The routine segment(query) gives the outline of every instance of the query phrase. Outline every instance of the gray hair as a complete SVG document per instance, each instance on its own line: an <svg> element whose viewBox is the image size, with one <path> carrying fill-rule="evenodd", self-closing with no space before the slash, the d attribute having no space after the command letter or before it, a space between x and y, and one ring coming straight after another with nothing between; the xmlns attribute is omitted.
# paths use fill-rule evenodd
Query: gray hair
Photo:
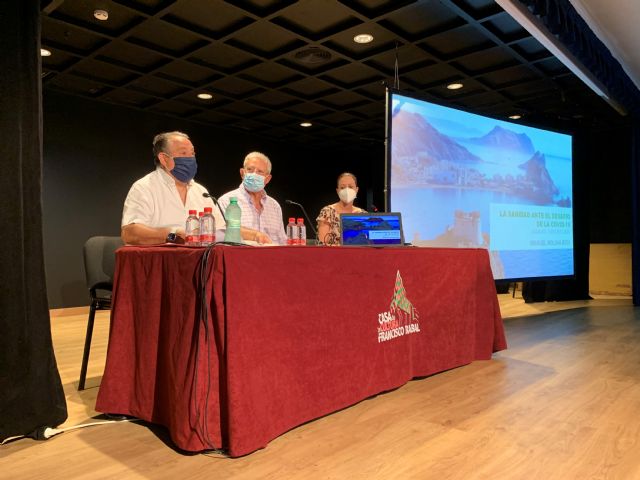
<svg viewBox="0 0 640 480"><path fill-rule="evenodd" d="M246 155L243 164L243 168L246 168L246 165L248 161L252 158L258 158L266 162L267 168L267 174L270 174L272 169L272 165L270 159L264 154L260 152L254 151Z"/></svg>
<svg viewBox="0 0 640 480"><path fill-rule="evenodd" d="M178 131L174 131L170 132L164 132L156 135L153 140L153 155L154 161L157 166L158 162L158 153L167 153L168 145L170 140L174 137L180 137L184 138L189 139L188 135L182 132Z"/></svg>

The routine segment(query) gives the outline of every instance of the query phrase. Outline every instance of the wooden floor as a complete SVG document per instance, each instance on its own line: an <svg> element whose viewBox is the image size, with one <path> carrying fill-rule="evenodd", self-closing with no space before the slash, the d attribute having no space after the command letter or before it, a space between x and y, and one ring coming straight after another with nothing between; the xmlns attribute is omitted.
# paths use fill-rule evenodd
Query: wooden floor
<svg viewBox="0 0 640 480"><path fill-rule="evenodd" d="M19 440L0 447L0 478L54 479L58 478L197 479L492 479L640 479L640 309L633 308L629 299L601 299L589 301L527 304L509 294L499 295L510 349L495 355L492 361L482 361L420 380L292 430L270 443L267 448L237 460L215 455L184 455L173 450L164 429L136 423L115 423L66 432L47 441ZM63 426L89 422L97 414L93 409L105 356L108 313L102 313L97 321L87 390L78 394L76 389L86 318L84 311L52 311L52 328L56 355L68 402L69 419Z"/></svg>

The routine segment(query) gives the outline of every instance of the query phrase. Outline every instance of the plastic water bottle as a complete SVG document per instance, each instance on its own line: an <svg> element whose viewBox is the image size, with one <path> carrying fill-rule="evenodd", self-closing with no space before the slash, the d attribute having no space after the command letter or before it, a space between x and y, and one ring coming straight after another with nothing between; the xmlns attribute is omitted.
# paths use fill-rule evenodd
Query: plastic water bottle
<svg viewBox="0 0 640 480"><path fill-rule="evenodd" d="M230 202L225 211L226 222L225 241L228 242L241 243L241 236L240 232L242 211L237 202L237 197L231 197Z"/></svg>
<svg viewBox="0 0 640 480"><path fill-rule="evenodd" d="M199 219L197 215L197 210L189 210L189 215L186 220L185 229L185 235L186 245L195 246L200 245L200 224Z"/></svg>
<svg viewBox="0 0 640 480"><path fill-rule="evenodd" d="M298 239L298 228L294 218L292 217L288 219L288 224L286 228L287 240L287 245L297 245Z"/></svg>
<svg viewBox="0 0 640 480"><path fill-rule="evenodd" d="M201 224L203 215L204 215L204 211L199 211L198 213L198 217L199 225ZM199 235L198 241L199 241L198 245L201 245L200 241L200 237Z"/></svg>
<svg viewBox="0 0 640 480"><path fill-rule="evenodd" d="M306 227L305 227L303 218L297 218L298 240L298 245L306 245Z"/></svg>
<svg viewBox="0 0 640 480"><path fill-rule="evenodd" d="M215 230L216 232L215 219L212 213L212 207L205 207L203 216L200 219L200 246L206 246L215 242Z"/></svg>

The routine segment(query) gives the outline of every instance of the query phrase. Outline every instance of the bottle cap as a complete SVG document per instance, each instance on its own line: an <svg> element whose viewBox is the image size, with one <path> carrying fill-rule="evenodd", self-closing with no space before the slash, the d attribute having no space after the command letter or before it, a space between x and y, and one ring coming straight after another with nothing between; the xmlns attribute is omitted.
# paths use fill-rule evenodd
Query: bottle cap
<svg viewBox="0 0 640 480"><path fill-rule="evenodd" d="M201 217L204 215L204 211L203 213L202 211L197 214Z"/></svg>
<svg viewBox="0 0 640 480"><path fill-rule="evenodd" d="M230 203L237 203L237 197L230 197Z"/></svg>
<svg viewBox="0 0 640 480"><path fill-rule="evenodd" d="M212 207L205 207L204 210L205 213L212 213Z"/></svg>
<svg viewBox="0 0 640 480"><path fill-rule="evenodd" d="M295 223L295 218L291 217L288 219L289 224L290 223Z"/></svg>
<svg viewBox="0 0 640 480"><path fill-rule="evenodd" d="M297 218L297 223L304 223L304 222L303 218Z"/></svg>
<svg viewBox="0 0 640 480"><path fill-rule="evenodd" d="M197 211L198 210L189 210L189 215L196 215Z"/></svg>

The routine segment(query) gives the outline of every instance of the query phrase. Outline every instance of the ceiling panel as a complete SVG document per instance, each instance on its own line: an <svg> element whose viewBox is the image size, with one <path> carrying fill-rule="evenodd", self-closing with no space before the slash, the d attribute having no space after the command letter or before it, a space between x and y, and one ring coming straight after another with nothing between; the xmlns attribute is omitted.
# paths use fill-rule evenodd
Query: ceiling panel
<svg viewBox="0 0 640 480"><path fill-rule="evenodd" d="M282 14L274 17L271 21L299 35L311 40L318 40L335 34L362 23L348 8L332 0L301 0L284 10Z"/></svg>
<svg viewBox="0 0 640 480"><path fill-rule="evenodd" d="M61 0L42 3L42 45L53 52L42 60L44 93L49 89L134 108L291 141L327 145L345 141L383 142L385 86L399 84L402 89L451 106L458 106L480 114L506 116L520 111L526 120L558 129L623 121L618 115L491 0L95 0ZM101 22L92 15L97 6L109 10L109 20ZM355 34L370 33L375 39L369 44L354 43ZM462 90L447 90L446 84L456 81L464 84ZM210 100L198 100L197 93L213 93ZM299 124L302 120L314 123L312 128L302 129Z"/></svg>
<svg viewBox="0 0 640 480"><path fill-rule="evenodd" d="M192 90L188 87L179 85L174 82L155 76L145 76L140 78L139 78L130 83L129 87L136 90L162 98L170 98L177 95Z"/></svg>
<svg viewBox="0 0 640 480"><path fill-rule="evenodd" d="M208 37L218 39L238 30L255 21L243 11L221 0L188 0L176 3L176 6L163 16L162 20L167 22L201 34Z"/></svg>
<svg viewBox="0 0 640 480"><path fill-rule="evenodd" d="M118 65L124 68L144 73L154 70L170 62L171 58L154 51L144 48L129 44L125 44L122 40L116 40L106 45L96 57L105 62L109 62L115 65Z"/></svg>
<svg viewBox="0 0 640 480"><path fill-rule="evenodd" d="M94 2L83 0L65 0L50 14L50 18L58 19L66 23L74 24L82 27L88 30L100 32L110 36L115 37L139 24L144 21L144 17L137 12L123 7L113 2ZM103 9L108 11L108 21L102 21L97 19L94 15L94 11L98 9Z"/></svg>
<svg viewBox="0 0 640 480"><path fill-rule="evenodd" d="M109 39L103 35L86 30L69 23L54 19L50 17L46 17L42 19L41 26L42 30L41 34L43 47L54 47L66 52L82 55L90 54L96 49L108 43Z"/></svg>
<svg viewBox="0 0 640 480"><path fill-rule="evenodd" d="M239 49L219 42L212 42L212 43L198 50L188 57L188 60L198 64L227 74L231 74L251 66L262 63L257 59L254 56Z"/></svg>

